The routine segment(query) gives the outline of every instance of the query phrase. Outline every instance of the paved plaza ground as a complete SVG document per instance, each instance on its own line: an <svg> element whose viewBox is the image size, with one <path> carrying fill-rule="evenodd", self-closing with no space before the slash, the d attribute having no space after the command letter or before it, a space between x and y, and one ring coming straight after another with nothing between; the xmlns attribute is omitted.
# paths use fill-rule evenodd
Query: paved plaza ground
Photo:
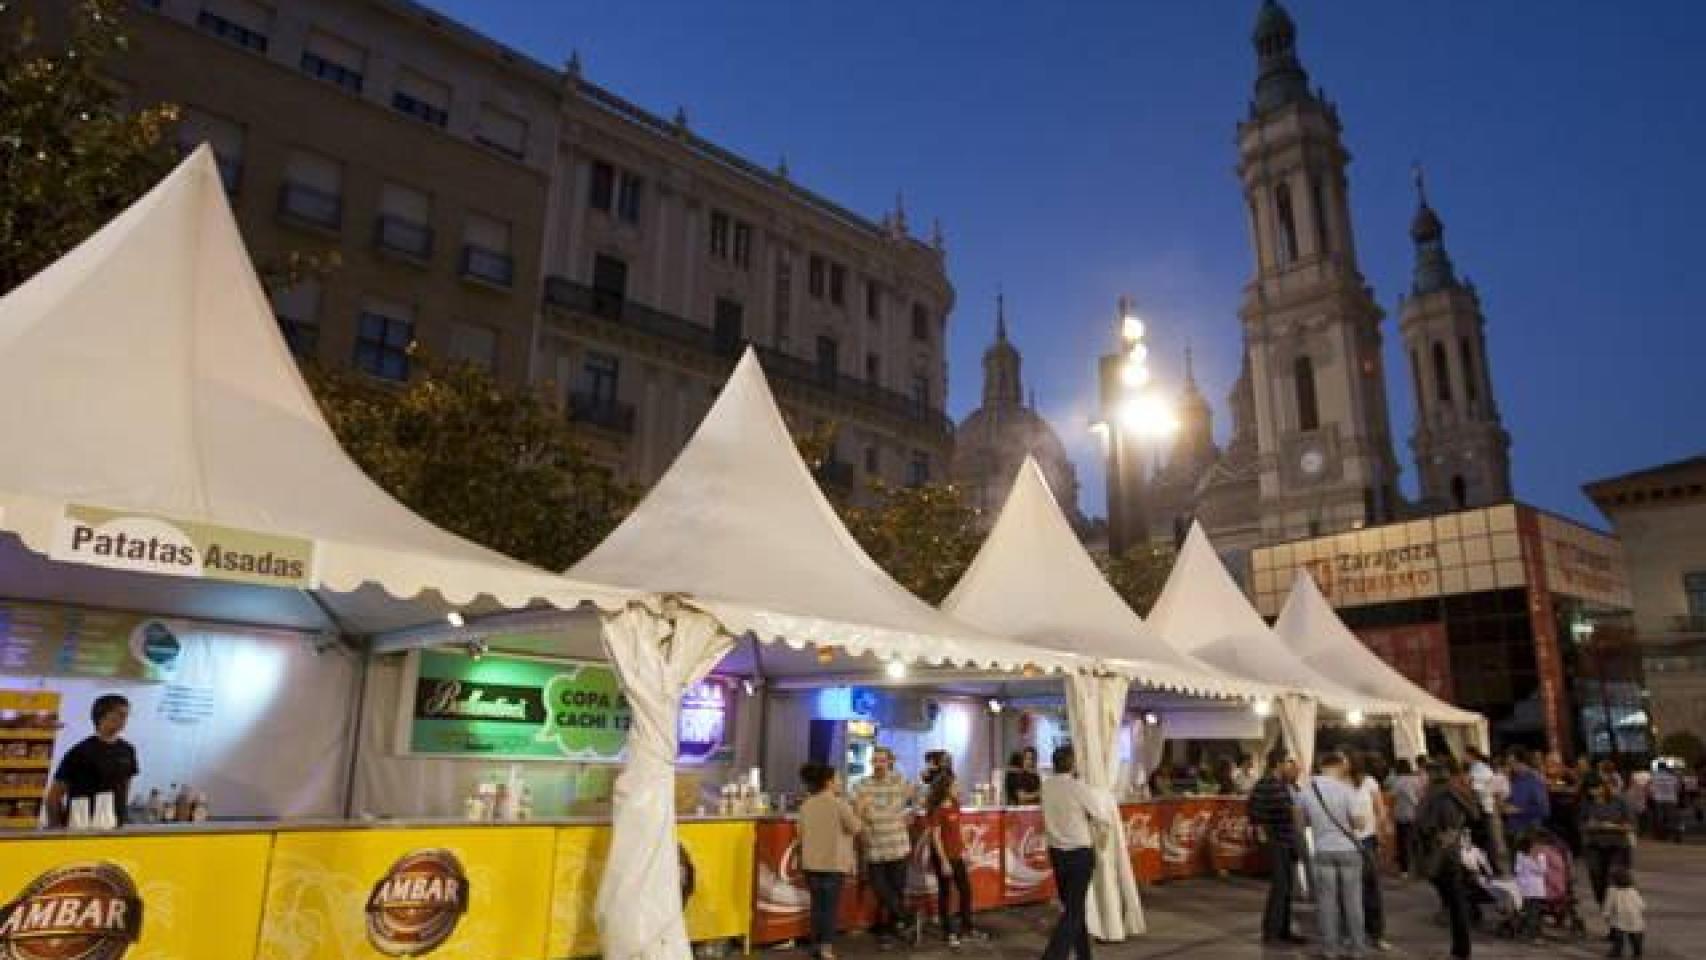
<svg viewBox="0 0 1706 960"><path fill-rule="evenodd" d="M1127 943L1097 946L1097 960L1161 960L1168 957L1201 960L1288 960L1319 955L1315 944L1288 950L1264 950L1259 943L1260 912L1265 888L1260 881L1236 878L1220 880L1204 879L1145 888L1143 892L1150 932ZM1706 845L1675 846L1643 843L1636 854L1636 877L1649 906L1646 956L1655 960L1706 960ZM1427 884L1394 879L1385 885L1391 953L1371 955L1406 960L1447 956L1448 932L1434 921L1438 901ZM981 915L993 939L965 945L957 954L969 960L1037 960L1055 914L1051 909L1033 908ZM1602 957L1607 953L1603 923L1598 919L1584 876L1578 888L1582 914L1589 924L1590 936L1575 941L1550 930L1543 946L1502 940L1489 933L1477 933L1473 956L1490 960ZM844 938L837 948L842 958L905 957L907 950L879 953L872 938L861 934ZM945 958L951 955L937 938L928 938L912 955ZM1313 909L1305 902L1298 911L1298 931L1315 939Z"/></svg>

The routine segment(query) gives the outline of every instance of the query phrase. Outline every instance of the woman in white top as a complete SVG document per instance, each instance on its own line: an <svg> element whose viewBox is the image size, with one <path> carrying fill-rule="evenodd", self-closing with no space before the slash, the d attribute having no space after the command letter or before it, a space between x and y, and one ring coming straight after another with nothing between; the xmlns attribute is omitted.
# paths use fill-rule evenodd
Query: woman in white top
<svg viewBox="0 0 1706 960"><path fill-rule="evenodd" d="M1368 943L1383 952L1392 948L1384 936L1384 914L1382 893L1379 882L1379 837L1389 815L1379 783L1370 773L1379 760L1378 756L1352 754L1349 775L1350 782L1357 795L1358 839L1366 853L1362 895L1365 931Z"/></svg>

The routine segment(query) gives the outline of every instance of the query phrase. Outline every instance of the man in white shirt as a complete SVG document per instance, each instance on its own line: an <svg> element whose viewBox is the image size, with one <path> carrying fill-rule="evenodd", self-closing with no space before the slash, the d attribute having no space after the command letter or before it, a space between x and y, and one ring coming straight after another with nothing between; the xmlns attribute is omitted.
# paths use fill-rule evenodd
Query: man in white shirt
<svg viewBox="0 0 1706 960"><path fill-rule="evenodd" d="M1112 815L1106 802L1074 776L1075 754L1070 746L1056 748L1053 754L1053 773L1041 785L1041 804L1050 860L1063 910L1043 954L1043 960L1065 960L1070 953L1080 960L1090 960L1091 949L1086 920L1086 901L1095 866L1094 852L1096 829L1109 826Z"/></svg>
<svg viewBox="0 0 1706 960"><path fill-rule="evenodd" d="M1329 960L1361 958L1367 949L1363 905L1362 873L1365 859L1356 833L1364 827L1357 794L1348 781L1348 763L1343 754L1331 751L1320 759L1321 773L1313 777L1302 793L1302 803L1314 842L1313 876L1316 887L1317 916L1323 956Z"/></svg>

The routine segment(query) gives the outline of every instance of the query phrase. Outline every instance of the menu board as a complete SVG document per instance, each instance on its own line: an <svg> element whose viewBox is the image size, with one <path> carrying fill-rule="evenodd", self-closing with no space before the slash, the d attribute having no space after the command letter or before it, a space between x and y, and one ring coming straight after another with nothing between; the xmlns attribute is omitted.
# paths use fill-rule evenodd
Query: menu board
<svg viewBox="0 0 1706 960"><path fill-rule="evenodd" d="M153 680L176 661L180 648L175 627L167 621L135 614L58 605L0 602L0 675L37 677L60 676Z"/></svg>

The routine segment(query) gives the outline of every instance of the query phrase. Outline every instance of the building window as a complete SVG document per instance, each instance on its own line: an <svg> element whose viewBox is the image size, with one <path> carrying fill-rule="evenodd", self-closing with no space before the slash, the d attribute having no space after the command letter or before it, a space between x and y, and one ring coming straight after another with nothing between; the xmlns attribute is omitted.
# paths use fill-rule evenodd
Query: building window
<svg viewBox="0 0 1706 960"><path fill-rule="evenodd" d="M393 107L398 111L434 126L446 127L448 122L448 109L451 97L449 85L422 75L405 68L399 72L392 100Z"/></svg>
<svg viewBox="0 0 1706 960"><path fill-rule="evenodd" d="M289 219L317 227L335 230L341 225L341 165L330 158L302 151L294 151L287 157L285 177L280 196L280 212Z"/></svg>
<svg viewBox="0 0 1706 960"><path fill-rule="evenodd" d="M1467 402L1472 411L1478 406L1477 374L1473 351L1468 337L1460 338L1460 351L1462 366L1462 373L1464 380L1464 391Z"/></svg>
<svg viewBox="0 0 1706 960"><path fill-rule="evenodd" d="M316 278L307 278L292 286L276 292L272 297L275 316L292 354L302 360L316 356L319 331L320 284Z"/></svg>
<svg viewBox="0 0 1706 960"><path fill-rule="evenodd" d="M244 126L232 120L190 107L184 109L178 128L178 141L181 152L187 154L205 142L212 147L223 184L227 194L236 194L242 173L245 135Z"/></svg>
<svg viewBox="0 0 1706 960"><path fill-rule="evenodd" d="M1308 356L1299 356L1294 362L1294 377L1299 429L1303 431L1313 431L1320 427L1315 378L1312 361Z"/></svg>
<svg viewBox="0 0 1706 960"><path fill-rule="evenodd" d="M400 382L408 379L410 366L409 353L413 338L413 322L410 311L400 305L372 301L365 306L359 316L354 360L356 368L378 378Z"/></svg>
<svg viewBox="0 0 1706 960"><path fill-rule="evenodd" d="M873 446L867 446L864 452L864 465L866 473L874 475L878 473L880 464L878 447Z"/></svg>
<svg viewBox="0 0 1706 960"><path fill-rule="evenodd" d="M844 265L837 263L831 263L829 270L829 299L832 304L839 306L845 303L845 291L846 271Z"/></svg>
<svg viewBox="0 0 1706 960"><path fill-rule="evenodd" d="M879 384L880 380L880 356L875 353L868 353L866 357L865 366L865 372L866 380L874 385Z"/></svg>
<svg viewBox="0 0 1706 960"><path fill-rule="evenodd" d="M613 165L602 162L596 162L592 164L589 183L588 204L593 209L609 212L612 208L614 194L615 172Z"/></svg>
<svg viewBox="0 0 1706 960"><path fill-rule="evenodd" d="M808 267L808 293L814 299L823 300L825 289L826 264L822 257L814 254L809 258Z"/></svg>
<svg viewBox="0 0 1706 960"><path fill-rule="evenodd" d="M1449 405L1452 401L1452 390L1448 360L1445 348L1442 342L1434 342L1432 350L1437 399L1443 404Z"/></svg>
<svg viewBox="0 0 1706 960"><path fill-rule="evenodd" d="M731 218L722 211L713 210L710 217L710 234L709 245L711 256L720 259L727 259L730 251Z"/></svg>
<svg viewBox="0 0 1706 960"><path fill-rule="evenodd" d="M309 33L299 66L305 74L320 79L354 93L362 93L366 53L362 48L324 32L314 30Z"/></svg>
<svg viewBox="0 0 1706 960"><path fill-rule="evenodd" d="M790 336L792 291L791 282L791 259L784 253L779 253L776 258L775 277L775 345L779 347L787 345Z"/></svg>
<svg viewBox="0 0 1706 960"><path fill-rule="evenodd" d="M920 487L929 483L930 473L929 458L927 453L915 450L908 465L906 482L909 487Z"/></svg>
<svg viewBox="0 0 1706 960"><path fill-rule="evenodd" d="M1278 261L1280 265L1290 264L1297 258L1297 237L1293 204L1288 184L1280 183L1275 191L1275 202L1279 228L1278 235Z"/></svg>
<svg viewBox="0 0 1706 960"><path fill-rule="evenodd" d="M912 315L911 322L913 339L922 342L930 341L928 312L927 307L921 303L915 303L912 308Z"/></svg>
<svg viewBox="0 0 1706 960"><path fill-rule="evenodd" d="M527 122L521 117L486 102L481 107L474 137L476 142L519 161L525 155L527 135Z"/></svg>
<svg viewBox="0 0 1706 960"><path fill-rule="evenodd" d="M513 283L514 266L510 247L512 231L508 222L470 212L465 222L462 268L463 276L506 288Z"/></svg>
<svg viewBox="0 0 1706 960"><path fill-rule="evenodd" d="M203 4L197 19L197 27L212 35L243 48L262 53L266 52L272 17L272 9L250 0L209 0Z"/></svg>
<svg viewBox="0 0 1706 960"><path fill-rule="evenodd" d="M716 298L714 310L714 332L715 342L718 350L725 353L736 353L744 342L743 321L743 305L736 301L724 298Z"/></svg>
<svg viewBox="0 0 1706 960"><path fill-rule="evenodd" d="M430 259L434 235L429 225L431 218L431 198L424 192L392 182L382 184L380 199L380 212L376 226L375 243L380 249L418 260Z"/></svg>
<svg viewBox="0 0 1706 960"><path fill-rule="evenodd" d="M1706 618L1706 571L1691 571L1684 574L1684 589L1689 616L1695 618Z"/></svg>
<svg viewBox="0 0 1706 960"><path fill-rule="evenodd" d="M622 171L618 180L617 209L620 220L630 223L639 223L641 214L643 185L644 181L642 177L627 171Z"/></svg>
<svg viewBox="0 0 1706 960"><path fill-rule="evenodd" d="M1458 509L1464 509L1467 505L1467 492L1465 478L1460 474L1456 474L1451 477L1450 486L1453 505Z"/></svg>
<svg viewBox="0 0 1706 960"><path fill-rule="evenodd" d="M463 322L452 322L448 356L451 361L476 367L489 373L495 370L497 356L498 334L492 328L481 325Z"/></svg>
<svg viewBox="0 0 1706 960"><path fill-rule="evenodd" d="M619 359L612 355L596 351L587 351L582 370L580 392L593 409L609 409L617 403L619 381Z"/></svg>
<svg viewBox="0 0 1706 960"><path fill-rule="evenodd" d="M881 287L875 280L868 280L865 285L865 309L866 317L872 321L881 321Z"/></svg>
<svg viewBox="0 0 1706 960"><path fill-rule="evenodd" d="M620 258L598 253L594 258L592 280L592 287L596 293L613 298L619 302L625 298L628 269L626 262Z"/></svg>
<svg viewBox="0 0 1706 960"><path fill-rule="evenodd" d="M1422 412L1426 411L1427 401L1422 383L1422 378L1421 362L1418 354L1412 347L1411 354L1411 366L1413 381L1413 388L1417 404Z"/></svg>
<svg viewBox="0 0 1706 960"><path fill-rule="evenodd" d="M751 264L752 242L753 231L751 225L743 221L735 221L733 236L733 260L736 266L744 270L749 269Z"/></svg>
<svg viewBox="0 0 1706 960"><path fill-rule="evenodd" d="M835 384L839 370L838 359L838 342L833 338L821 335L817 340L816 350L817 372L819 377L824 383Z"/></svg>
<svg viewBox="0 0 1706 960"><path fill-rule="evenodd" d="M1311 176L1311 200L1315 221L1317 253L1324 255L1329 251L1329 223L1324 190L1320 174Z"/></svg>
<svg viewBox="0 0 1706 960"><path fill-rule="evenodd" d="M930 381L927 375L914 375L912 382L912 399L917 410L921 415L930 412Z"/></svg>

